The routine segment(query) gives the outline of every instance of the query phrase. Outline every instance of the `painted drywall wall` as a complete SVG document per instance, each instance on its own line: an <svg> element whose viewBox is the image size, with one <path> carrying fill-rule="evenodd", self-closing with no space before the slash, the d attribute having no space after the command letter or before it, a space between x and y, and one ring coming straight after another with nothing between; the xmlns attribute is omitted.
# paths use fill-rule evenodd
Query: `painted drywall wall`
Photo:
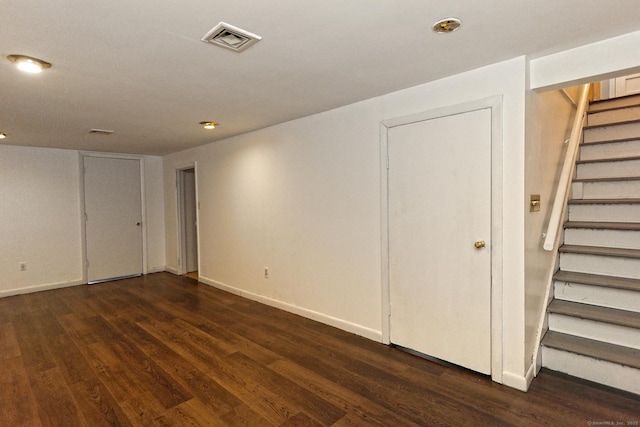
<svg viewBox="0 0 640 427"><path fill-rule="evenodd" d="M531 366L536 345L539 340L538 329L545 300L546 289L554 260L554 252L545 251L542 247L554 199L567 147L564 141L569 138L575 114L575 107L570 98L561 91L556 90L542 93L527 91L525 193L525 203L529 203L531 195L540 195L540 211L525 213L525 341L525 363L528 370Z"/></svg>
<svg viewBox="0 0 640 427"><path fill-rule="evenodd" d="M146 269L146 273L151 273L165 271L165 258L166 254L165 241L164 193L163 182L163 161L161 157L157 156L145 156L143 159L143 165L145 185L143 197L144 201L146 221L145 227L146 231L146 250L147 254L145 262Z"/></svg>
<svg viewBox="0 0 640 427"><path fill-rule="evenodd" d="M81 284L83 279L80 161L78 151L41 148L12 146L2 144L0 151L0 296L4 296ZM145 191L145 203L147 218L147 268L164 271L164 206L162 182L162 159L158 157L144 157L144 167L147 184ZM26 262L26 271L21 271L19 265Z"/></svg>
<svg viewBox="0 0 640 427"><path fill-rule="evenodd" d="M528 387L524 375L524 182L525 58L517 58L487 67L240 136L164 157L164 171L167 235L167 269L177 271L177 253L175 169L196 163L199 210L200 275L202 281L342 328L376 340L382 340L381 257L381 180L380 121L495 96L503 97L503 189L503 238L504 256L503 265L504 297L504 382L521 389ZM264 277L264 267L269 267L269 278Z"/></svg>
<svg viewBox="0 0 640 427"><path fill-rule="evenodd" d="M0 237L0 296L18 290L36 290L42 287L56 287L82 283L82 269L78 155L75 151L19 147L1 145L0 150ZM26 263L26 271L20 271L21 262Z"/></svg>

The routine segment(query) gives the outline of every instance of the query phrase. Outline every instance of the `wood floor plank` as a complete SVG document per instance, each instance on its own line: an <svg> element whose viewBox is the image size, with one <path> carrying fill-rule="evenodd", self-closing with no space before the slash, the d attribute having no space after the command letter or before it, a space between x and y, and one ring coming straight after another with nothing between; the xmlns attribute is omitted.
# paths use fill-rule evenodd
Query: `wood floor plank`
<svg viewBox="0 0 640 427"><path fill-rule="evenodd" d="M20 354L22 355L24 364L27 369L35 371L45 371L56 367L55 359L45 343L39 329L38 316L42 312L38 311L32 317L25 313L16 317L13 323L16 339L20 348Z"/></svg>
<svg viewBox="0 0 640 427"><path fill-rule="evenodd" d="M80 382L74 383L71 389L77 406L80 410L86 423L92 426L132 426L132 423L105 386L99 380L93 379Z"/></svg>
<svg viewBox="0 0 640 427"><path fill-rule="evenodd" d="M239 399L167 346L137 325L128 324L120 326L137 344L148 356L153 358L167 372L184 387L188 389L201 401L223 415L243 403Z"/></svg>
<svg viewBox="0 0 640 427"><path fill-rule="evenodd" d="M17 357L21 355L19 346L16 338L15 333L13 326L11 322L0 323L0 360L5 359L11 359Z"/></svg>
<svg viewBox="0 0 640 427"><path fill-rule="evenodd" d="M0 426L74 425L91 427L99 425L289 426L293 425L376 426L469 425L585 425L598 422L632 423L639 419L640 397L542 369L526 394L492 382L491 378L452 366L420 358L394 348L204 285L190 278L160 273L88 286L79 286L0 299Z"/></svg>
<svg viewBox="0 0 640 427"><path fill-rule="evenodd" d="M131 396L127 399L119 403L119 405L127 416L131 423L136 426L153 426L157 419L161 418L166 411L166 410L154 397L151 393L146 392L137 395Z"/></svg>
<svg viewBox="0 0 640 427"><path fill-rule="evenodd" d="M302 367L288 360L279 360L269 365L269 368L302 386L350 414L349 419L358 420L358 424L369 425L383 425L387 424L411 426L418 426L416 424L397 416L395 413L365 398L361 395L343 387L328 379L308 369Z"/></svg>
<svg viewBox="0 0 640 427"><path fill-rule="evenodd" d="M222 419L225 425L235 427L245 427L262 426L266 427L274 425L254 411L246 404L241 404L222 416Z"/></svg>
<svg viewBox="0 0 640 427"><path fill-rule="evenodd" d="M282 427L321 427L328 424L323 424L319 423L304 413L299 413L280 425Z"/></svg>
<svg viewBox="0 0 640 427"><path fill-rule="evenodd" d="M83 425L85 423L81 417L75 403L70 391L67 386L61 373L58 368L54 368L44 371L32 371L29 376L29 381L38 405L39 418L44 426Z"/></svg>
<svg viewBox="0 0 640 427"><path fill-rule="evenodd" d="M216 426L221 426L225 424L218 414L214 412L211 408L204 404L196 398L194 398L166 411L162 416L155 420L154 425L171 427L176 426L203 426L207 425Z"/></svg>
<svg viewBox="0 0 640 427"><path fill-rule="evenodd" d="M225 360L233 370L244 372L243 378L252 380L264 387L275 392L279 396L291 404L301 408L304 413L309 415L323 425L330 425L342 417L347 413L344 410L328 402L321 397L313 393L296 383L282 376L268 368L254 361L242 353L238 352L225 357Z"/></svg>
<svg viewBox="0 0 640 427"><path fill-rule="evenodd" d="M29 383L27 371L26 371L21 357L4 358L0 363L0 423L9 426L34 424L39 424L36 400Z"/></svg>

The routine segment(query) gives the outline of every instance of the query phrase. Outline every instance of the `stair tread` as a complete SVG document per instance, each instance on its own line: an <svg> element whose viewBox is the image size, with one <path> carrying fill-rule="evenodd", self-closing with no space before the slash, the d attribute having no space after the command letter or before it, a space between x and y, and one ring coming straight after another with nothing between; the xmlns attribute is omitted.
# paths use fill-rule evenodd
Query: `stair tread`
<svg viewBox="0 0 640 427"><path fill-rule="evenodd" d="M635 368L640 370L640 350L575 336L552 331L548 331L545 335L541 344L547 347L574 353Z"/></svg>
<svg viewBox="0 0 640 427"><path fill-rule="evenodd" d="M627 142L640 141L640 136L636 137L630 137L615 139L607 139L595 141L582 141L580 145L581 146L589 146L596 145L622 143Z"/></svg>
<svg viewBox="0 0 640 427"><path fill-rule="evenodd" d="M599 109L591 110L591 109L586 113L590 115L595 115L601 113L605 113L615 111L630 109L632 109L640 107L640 98L638 98L637 103L636 103L625 105L614 106L606 107Z"/></svg>
<svg viewBox="0 0 640 427"><path fill-rule="evenodd" d="M623 326L640 329L640 313L626 310L622 310L594 305L554 299L548 307L548 312L558 314L569 316Z"/></svg>
<svg viewBox="0 0 640 427"><path fill-rule="evenodd" d="M585 221L567 221L564 225L565 228L580 229L622 230L633 231L640 231L640 223L624 222L607 222Z"/></svg>
<svg viewBox="0 0 640 427"><path fill-rule="evenodd" d="M619 101L632 100L637 100L637 104L630 104L631 106L640 105L640 94L631 94L618 97L606 99L595 100L589 102L589 112L594 112L605 111L619 108L623 108L619 106L617 107L612 107L606 108L606 104L612 104L619 103ZM595 108L595 110L591 109Z"/></svg>
<svg viewBox="0 0 640 427"><path fill-rule="evenodd" d="M629 125L633 124L640 123L640 119L632 119L634 120L629 120L618 122L593 125L584 126L583 129L584 130L594 129L606 127L612 127Z"/></svg>
<svg viewBox="0 0 640 427"><path fill-rule="evenodd" d="M640 279L636 279L620 277L600 275L593 274L559 270L554 276L554 280L558 281L576 283L590 285L636 291L640 291Z"/></svg>
<svg viewBox="0 0 640 427"><path fill-rule="evenodd" d="M587 182L585 183L594 182L614 182L631 181L635 181L640 180L640 177L636 176L632 176L630 177L624 177L602 178L590 178L574 179L573 182Z"/></svg>
<svg viewBox="0 0 640 427"><path fill-rule="evenodd" d="M601 158L585 160L580 160L576 161L576 164L584 164L603 163L607 163L620 162L640 160L640 156L631 156L627 157L623 157L605 158Z"/></svg>
<svg viewBox="0 0 640 427"><path fill-rule="evenodd" d="M629 198L627 199L623 198L618 199L573 199L568 201L568 204L628 204L640 204L640 199L636 198Z"/></svg>
<svg viewBox="0 0 640 427"><path fill-rule="evenodd" d="M595 255L599 255L616 257L635 258L640 258L640 250L634 249L618 248L604 247L580 245L568 245L566 244L561 246L558 250L563 253L571 253Z"/></svg>

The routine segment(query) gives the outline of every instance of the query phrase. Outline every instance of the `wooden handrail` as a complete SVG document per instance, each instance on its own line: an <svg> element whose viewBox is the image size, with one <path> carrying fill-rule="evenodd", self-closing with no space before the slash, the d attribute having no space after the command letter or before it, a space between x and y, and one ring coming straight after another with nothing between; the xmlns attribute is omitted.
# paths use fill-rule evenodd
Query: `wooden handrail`
<svg viewBox="0 0 640 427"><path fill-rule="evenodd" d="M554 250L559 232L562 222L562 214L569 195L569 187L571 184L576 158L581 137L583 124L588 102L588 97L590 85L585 83L580 90L580 94L577 105L577 109L565 158L552 208L543 248L548 251Z"/></svg>

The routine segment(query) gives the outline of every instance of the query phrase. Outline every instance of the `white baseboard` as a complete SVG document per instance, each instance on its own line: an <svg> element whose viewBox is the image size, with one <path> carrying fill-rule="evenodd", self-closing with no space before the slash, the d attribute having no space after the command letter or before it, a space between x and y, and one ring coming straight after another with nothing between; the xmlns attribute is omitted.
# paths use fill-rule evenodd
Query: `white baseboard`
<svg viewBox="0 0 640 427"><path fill-rule="evenodd" d="M536 365L532 365L525 376L519 375L509 372L503 372L503 385L525 392L527 391L530 384L533 379L533 373Z"/></svg>
<svg viewBox="0 0 640 427"><path fill-rule="evenodd" d="M165 266L157 266L159 267L148 268L146 274L150 274L162 272L169 271Z"/></svg>
<svg viewBox="0 0 640 427"><path fill-rule="evenodd" d="M177 268L173 268L173 267L166 266L164 269L164 271L171 273L175 275L178 275L178 271Z"/></svg>
<svg viewBox="0 0 640 427"><path fill-rule="evenodd" d="M84 284L80 278L79 280L40 285L36 285L27 287L0 291L0 298L23 294L25 294L49 290L69 287L76 286Z"/></svg>
<svg viewBox="0 0 640 427"><path fill-rule="evenodd" d="M228 292L261 303L317 321L343 330L378 342L382 342L382 332L378 331L356 324L321 313L271 298L253 293L201 276L199 276L198 281L208 285Z"/></svg>

